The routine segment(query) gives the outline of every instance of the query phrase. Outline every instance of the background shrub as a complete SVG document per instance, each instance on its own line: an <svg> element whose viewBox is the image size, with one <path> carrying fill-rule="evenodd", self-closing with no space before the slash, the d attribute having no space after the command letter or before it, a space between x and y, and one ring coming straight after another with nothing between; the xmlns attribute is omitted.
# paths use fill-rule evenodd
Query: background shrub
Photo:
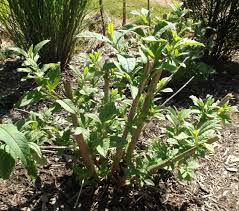
<svg viewBox="0 0 239 211"><path fill-rule="evenodd" d="M214 60L224 59L230 59L235 52L239 50L239 15L239 1L237 0L183 0L186 7L192 10L191 16L197 20L201 20L204 27L206 27L204 40L204 44L211 45L213 40L213 44L211 49L205 52L205 57L210 63Z"/></svg>
<svg viewBox="0 0 239 211"><path fill-rule="evenodd" d="M193 77L195 81L196 80L207 79L210 75L214 73L214 70L207 64L203 60L204 52L211 49L211 45L206 45L202 48L189 46L190 52L187 56L185 62L187 67L181 67L179 71L175 74L171 84L174 87L178 87L183 85L189 80ZM177 31L181 36L186 37L192 38L202 43L205 41L204 36L205 32L205 28L200 21L190 17L190 10L183 7L183 2L175 2L171 7L171 12L167 15L164 16L167 21L174 23L177 27Z"/></svg>
<svg viewBox="0 0 239 211"><path fill-rule="evenodd" d="M27 48L32 44L36 44L43 40L52 40L49 44L48 48L43 49L41 56L42 60L46 63L53 62L61 62L63 67L70 60L76 40L75 39L75 34L79 33L84 18L86 14L86 9L88 4L88 0L59 0L55 1L51 0L24 0L26 1L18 0L0 0L0 20L9 34L11 39L13 40L18 47Z"/></svg>

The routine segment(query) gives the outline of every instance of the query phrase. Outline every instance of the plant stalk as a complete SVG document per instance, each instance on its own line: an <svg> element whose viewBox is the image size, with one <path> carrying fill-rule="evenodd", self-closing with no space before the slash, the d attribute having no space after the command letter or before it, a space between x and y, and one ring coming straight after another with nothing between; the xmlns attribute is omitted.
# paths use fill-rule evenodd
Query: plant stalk
<svg viewBox="0 0 239 211"><path fill-rule="evenodd" d="M154 97L158 82L160 79L162 72L162 70L160 70L152 79L150 83L148 91L146 96L145 99L142 110L141 111L137 120L136 130L134 132L132 136L132 139L127 150L126 159L127 157L127 159L131 157L135 149L136 144L138 140L142 130L145 124L145 121L144 121L148 114L150 105Z"/></svg>
<svg viewBox="0 0 239 211"><path fill-rule="evenodd" d="M78 146L79 146L80 152L83 162L86 167L90 172L91 175L96 178L97 176L96 170L92 160L91 159L89 155L89 152L88 147L84 140L83 134L76 134L78 135L74 135L74 137Z"/></svg>
<svg viewBox="0 0 239 211"><path fill-rule="evenodd" d="M93 177L97 177L97 175L95 167L93 161L91 160L87 144L85 142L83 134L82 133L80 134L75 134L74 137L77 144L79 148L80 152L83 162L86 167L90 172ZM70 81L66 80L65 82L64 80L64 85L65 93L66 97L73 101L74 99L72 87ZM78 127L79 126L79 122L78 118L76 114L71 114L72 123L74 127Z"/></svg>
<svg viewBox="0 0 239 211"><path fill-rule="evenodd" d="M152 62L148 62L145 66L144 71L145 73L144 78L140 84L139 84L137 96L134 99L129 112L128 117L127 123L124 130L122 137L123 139L127 139L129 131L129 127L131 127L135 116L136 110L138 106L140 98L148 81L148 79L147 75L151 72L152 68ZM119 169L119 163L124 154L124 148L122 147L117 147L115 156L111 171L113 172Z"/></svg>
<svg viewBox="0 0 239 211"><path fill-rule="evenodd" d="M74 97L72 87L70 81L66 80L65 82L64 80L64 85L65 93L66 97L70 99L72 102L74 99ZM72 123L74 127L78 127L79 126L79 122L78 118L76 114L71 114Z"/></svg>

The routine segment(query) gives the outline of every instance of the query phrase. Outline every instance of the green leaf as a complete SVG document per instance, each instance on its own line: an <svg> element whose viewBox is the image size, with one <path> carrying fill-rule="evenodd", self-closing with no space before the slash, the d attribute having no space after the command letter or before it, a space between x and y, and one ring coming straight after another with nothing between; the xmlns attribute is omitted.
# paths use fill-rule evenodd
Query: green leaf
<svg viewBox="0 0 239 211"><path fill-rule="evenodd" d="M35 69L33 68L38 69L39 67L36 61L29 57L27 58L26 59L23 64L23 65L27 67L28 65L31 69Z"/></svg>
<svg viewBox="0 0 239 211"><path fill-rule="evenodd" d="M188 39L189 38L184 38L182 41L178 42L175 46L175 48L178 48L190 46L196 46L205 47L204 44L201 43L194 40Z"/></svg>
<svg viewBox="0 0 239 211"><path fill-rule="evenodd" d="M149 42L156 42L159 40L155 38L157 37L151 36L147 36L149 37L144 37L143 40Z"/></svg>
<svg viewBox="0 0 239 211"><path fill-rule="evenodd" d="M46 77L48 78L47 81L47 87L50 92L54 91L55 89L58 85L60 81L60 65L58 64L46 64L49 65L48 70Z"/></svg>
<svg viewBox="0 0 239 211"><path fill-rule="evenodd" d="M90 95L98 92L98 89L97 88L93 88L86 86L82 86L84 87L80 90L80 94L87 96L89 96Z"/></svg>
<svg viewBox="0 0 239 211"><path fill-rule="evenodd" d="M133 99L135 99L138 93L138 88L136 86L130 85L131 94Z"/></svg>
<svg viewBox="0 0 239 211"><path fill-rule="evenodd" d="M163 66L162 66L164 69L169 71L175 73L178 68L178 67L174 60L168 59L163 63Z"/></svg>
<svg viewBox="0 0 239 211"><path fill-rule="evenodd" d="M33 45L31 45L28 51L28 55L32 58L33 58Z"/></svg>
<svg viewBox="0 0 239 211"><path fill-rule="evenodd" d="M206 133L211 130L215 130L214 131L218 129L221 129L220 121L217 119L213 120L208 120L204 123L202 125L199 129L199 134L200 136L204 134L205 133Z"/></svg>
<svg viewBox="0 0 239 211"><path fill-rule="evenodd" d="M92 113L86 113L84 116L89 118L96 122L101 123L100 119L99 118L96 114Z"/></svg>
<svg viewBox="0 0 239 211"><path fill-rule="evenodd" d="M31 153L33 158L38 164L43 165L47 164L47 160L45 159L44 158L41 152L41 150L39 146L35 143L33 142L29 142L28 144L31 150Z"/></svg>
<svg viewBox="0 0 239 211"><path fill-rule="evenodd" d="M173 89L171 88L166 88L162 90L161 91L161 92L166 93L172 93L173 91Z"/></svg>
<svg viewBox="0 0 239 211"><path fill-rule="evenodd" d="M103 143L97 146L96 149L98 153L104 157L106 157L110 146L109 140L107 139L108 140L103 140Z"/></svg>
<svg viewBox="0 0 239 211"><path fill-rule="evenodd" d="M111 102L107 104L100 110L99 117L102 122L106 122L108 120L112 119L113 116L118 114L118 111L114 103L112 102Z"/></svg>
<svg viewBox="0 0 239 211"><path fill-rule="evenodd" d="M186 133L182 132L180 134L174 137L174 139L179 140L183 140L189 138L189 137Z"/></svg>
<svg viewBox="0 0 239 211"><path fill-rule="evenodd" d="M98 145L96 148L97 152L104 157L105 157L106 153L105 155L105 151L101 145Z"/></svg>
<svg viewBox="0 0 239 211"><path fill-rule="evenodd" d="M23 49L16 47L9 47L8 49L11 51L13 51L18 54L24 56L25 58L29 58L28 57L27 51L26 53Z"/></svg>
<svg viewBox="0 0 239 211"><path fill-rule="evenodd" d="M121 137L117 136L111 136L110 139L110 147L125 147L127 144L128 143L127 140Z"/></svg>
<svg viewBox="0 0 239 211"><path fill-rule="evenodd" d="M79 34L75 37L80 38L93 38L97 40L102 42L111 43L111 41L106 37L100 34L93 32L83 32Z"/></svg>
<svg viewBox="0 0 239 211"><path fill-rule="evenodd" d="M1 124L0 127L0 140L4 142L9 148L11 155L14 156L15 161L18 157L19 158L24 166L28 171L28 174L32 176L36 176L37 172L36 167L33 160L31 159L31 155L30 148L27 141L25 136L20 132L18 130L14 125L10 124Z"/></svg>
<svg viewBox="0 0 239 211"><path fill-rule="evenodd" d="M135 69L136 63L136 59L133 57L126 57L119 54L117 54L117 57L119 62L123 69L129 73L133 71Z"/></svg>
<svg viewBox="0 0 239 211"><path fill-rule="evenodd" d="M76 129L75 127L74 134L74 135L78 135L83 134L84 137L87 138L91 135L90 134L89 130L86 129L81 127L77 127Z"/></svg>
<svg viewBox="0 0 239 211"><path fill-rule="evenodd" d="M178 42L182 40L182 38L178 36L177 32L173 30L172 29L172 33L171 31L173 38L173 40L176 42Z"/></svg>
<svg viewBox="0 0 239 211"><path fill-rule="evenodd" d="M141 49L142 51L146 57L150 57L154 59L155 57L154 52L153 54L152 50L149 50L151 49L145 46L146 45L141 44Z"/></svg>
<svg viewBox="0 0 239 211"><path fill-rule="evenodd" d="M30 148L31 149L36 153L39 158L42 158L42 154L40 148L37 144L33 142L29 142L28 144Z"/></svg>
<svg viewBox="0 0 239 211"><path fill-rule="evenodd" d="M109 22L108 26L107 27L108 30L107 31L110 38L113 39L114 37L114 26L112 22Z"/></svg>
<svg viewBox="0 0 239 211"><path fill-rule="evenodd" d="M166 32L171 31L169 32L176 31L176 24L174 23L168 22L164 20L162 20L162 22L161 20L157 26L156 24L155 31L155 32L158 37L162 37L162 33L163 34Z"/></svg>
<svg viewBox="0 0 239 211"><path fill-rule="evenodd" d="M148 59L147 57L141 49L139 49L139 53L141 57L141 61L145 64L147 63Z"/></svg>
<svg viewBox="0 0 239 211"><path fill-rule="evenodd" d="M215 152L214 147L212 144L209 144L205 143L204 146L209 152L214 153Z"/></svg>
<svg viewBox="0 0 239 211"><path fill-rule="evenodd" d="M8 179L15 166L15 159L8 153L2 149L0 149L0 178L4 179Z"/></svg>
<svg viewBox="0 0 239 211"><path fill-rule="evenodd" d="M56 102L60 105L61 105L62 108L68 112L73 114L77 114L79 110L70 99L64 99L62 100L56 100Z"/></svg>
<svg viewBox="0 0 239 211"><path fill-rule="evenodd" d="M168 140L167 138L167 142L172 145L178 145L178 141L177 140L173 138L169 138Z"/></svg>
<svg viewBox="0 0 239 211"><path fill-rule="evenodd" d="M37 44L34 48L34 53L35 55L38 54L41 49L49 42L51 41L49 40L45 40Z"/></svg>
<svg viewBox="0 0 239 211"><path fill-rule="evenodd" d="M10 124L1 124L0 127L0 140L6 143L10 149L10 150L14 152L14 155L21 160L24 165L27 165L27 161L25 155L24 156L24 151L28 151L29 149L26 138L25 137L22 133L20 133L14 125Z"/></svg>
<svg viewBox="0 0 239 211"><path fill-rule="evenodd" d="M30 91L26 93L16 105L18 107L23 107L33 103L35 103L43 99L45 96L42 92L35 90L31 91Z"/></svg>
<svg viewBox="0 0 239 211"><path fill-rule="evenodd" d="M153 186L155 186L154 182L150 179L145 179L144 181L146 185Z"/></svg>

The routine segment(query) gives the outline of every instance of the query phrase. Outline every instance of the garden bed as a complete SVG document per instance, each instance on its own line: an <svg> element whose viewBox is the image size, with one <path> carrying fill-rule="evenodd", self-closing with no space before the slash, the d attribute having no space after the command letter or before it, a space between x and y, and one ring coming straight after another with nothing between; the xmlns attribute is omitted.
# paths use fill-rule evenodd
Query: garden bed
<svg viewBox="0 0 239 211"><path fill-rule="evenodd" d="M88 187L84 187L81 192L81 184L76 183L72 178L70 169L71 161L66 151L63 156L58 156L56 150L50 149L45 149L44 154L48 161L48 164L40 169L40 174L35 183L31 182L20 165L17 166L10 179L6 181L0 180L0 210L72 210L76 204L80 207L76 210L119 210L197 210L239 210L238 196L239 192L239 115L234 113L233 120L233 124L229 125L222 131L222 138L215 146L216 153L212 155L207 154L206 157L201 159L201 166L198 170L196 179L191 182L183 182L166 172L161 172L154 178L155 186L142 188L134 187L118 187L112 182L108 182L102 181L96 188ZM204 97L207 93L211 94L217 98L222 98L227 92L232 92L235 97L232 104L238 104L238 99L239 69L237 63L229 63L224 66L230 72L215 75L205 82L197 82L183 90L177 97L173 99L173 103L180 107L184 107L188 105L188 101L185 101L186 97L192 95L200 96ZM21 87L21 90L28 89L30 85L26 86L20 85L20 78L9 76L6 71L1 80L1 92L5 91L2 87L8 86L12 94L6 95L3 102L8 102L7 106L2 104L2 111L4 110L5 117L14 116L16 117L22 114L10 109L20 95L19 88L13 87ZM160 133L160 123L151 121L145 129L143 134L142 141L146 138L151 137Z"/></svg>

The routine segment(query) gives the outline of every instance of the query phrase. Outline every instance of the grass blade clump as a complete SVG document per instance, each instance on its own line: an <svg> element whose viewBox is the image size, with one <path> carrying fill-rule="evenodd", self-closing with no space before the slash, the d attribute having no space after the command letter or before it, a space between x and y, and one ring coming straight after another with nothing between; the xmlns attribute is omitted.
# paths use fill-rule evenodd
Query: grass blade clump
<svg viewBox="0 0 239 211"><path fill-rule="evenodd" d="M75 36L81 29L83 20L86 14L88 0L37 0L39 1L31 0L0 0L0 20L9 34L11 39L14 41L17 46L25 49L32 44L35 45L43 40L51 40L47 48L44 48L41 53L41 57L44 63L55 62L61 62L63 68L67 64L72 55L76 40L75 41Z"/></svg>

